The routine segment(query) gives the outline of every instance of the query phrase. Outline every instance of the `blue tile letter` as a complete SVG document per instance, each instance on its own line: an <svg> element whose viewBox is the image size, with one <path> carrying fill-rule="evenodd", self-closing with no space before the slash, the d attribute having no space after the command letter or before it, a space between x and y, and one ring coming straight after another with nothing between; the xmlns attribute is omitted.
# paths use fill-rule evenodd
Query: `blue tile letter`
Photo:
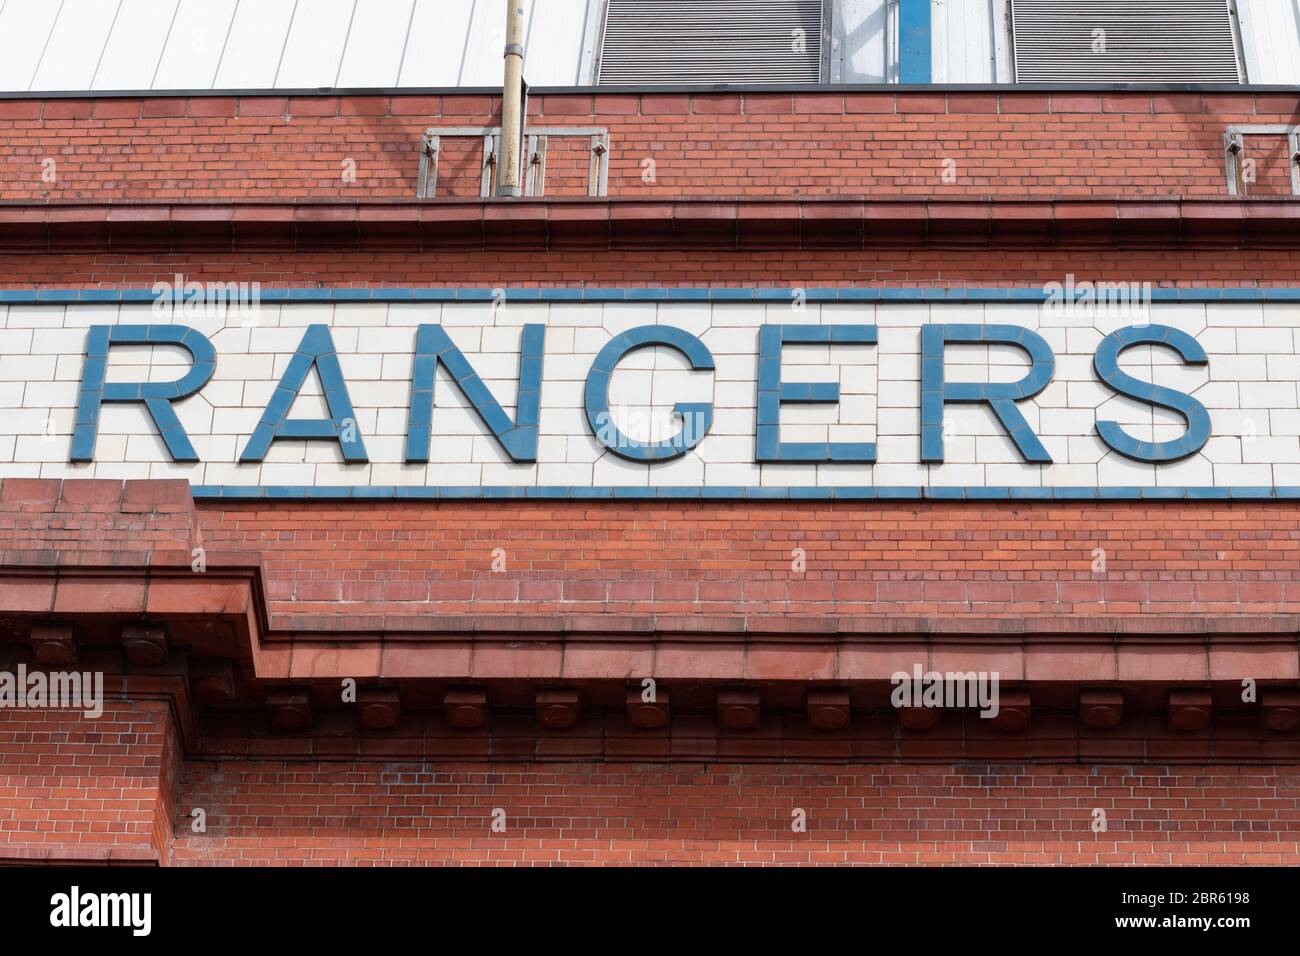
<svg viewBox="0 0 1300 956"><path fill-rule="evenodd" d="M928 463L944 462L943 423L944 404L950 402L988 404L1026 461L1033 463L1049 463L1053 461L1014 403L1037 394L1045 388L1053 376L1055 363L1051 348L1043 338L1029 329L1013 325L951 324L934 324L922 326L921 387L921 461ZM1016 383L945 383L944 357L946 343L982 345L1005 344L1020 348L1030 355L1031 365L1027 375Z"/></svg>
<svg viewBox="0 0 1300 956"><path fill-rule="evenodd" d="M162 438L173 461L196 463L199 459L171 404L200 390L214 374L216 359L215 351L209 339L197 330L180 325L96 325L89 329L70 456L71 462L91 462L93 457L102 402L143 402ZM116 344L175 345L189 352L193 361L189 371L177 381L165 383L106 383L109 348Z"/></svg>
<svg viewBox="0 0 1300 956"><path fill-rule="evenodd" d="M782 347L786 344L873 345L877 343L877 327L872 325L794 325L774 324L761 327L759 338L758 381L755 460L759 462L811 462L870 463L876 460L875 443L811 442L780 442L780 406L789 403L837 403L840 398L840 385L832 382L788 383L781 380Z"/></svg>
<svg viewBox="0 0 1300 956"><path fill-rule="evenodd" d="M680 329L669 326L645 325L615 336L598 354L587 377L585 388L585 406L589 424L598 440L617 455L631 461L654 462L670 460L683 456L706 436L713 422L713 404L677 402L673 410L683 419L683 427L672 439L644 443L628 437L615 424L610 410L608 393L614 369L626 354L642 348L659 345L671 347L684 354L695 371L711 371L716 367L712 355L700 339Z"/></svg>
<svg viewBox="0 0 1300 956"><path fill-rule="evenodd" d="M262 461L272 441L280 438L301 439L325 439L338 441L346 462L363 463L368 459L328 326L320 323L309 326L264 411L260 421L241 454L240 461L245 463ZM317 370L330 419L287 419L288 414L313 366Z"/></svg>
<svg viewBox="0 0 1300 956"><path fill-rule="evenodd" d="M407 463L425 463L429 462L436 366L442 364L464 397L471 403L478 415L514 462L536 462L545 329L544 324L528 324L523 327L519 368L516 419L512 421L441 325L421 324L417 332L405 455Z"/></svg>
<svg viewBox="0 0 1300 956"><path fill-rule="evenodd" d="M1205 445L1211 435L1211 422L1208 412L1200 402L1185 393L1139 380L1121 371L1118 366L1118 355L1129 347L1141 344L1161 345L1175 350L1188 365L1208 365L1208 357L1197 341L1186 332L1162 325L1135 325L1116 330L1101 341L1094 355L1094 367L1099 378L1118 393L1136 400L1175 411L1186 420L1187 430L1181 438L1160 443L1139 441L1126 434L1116 421L1106 420L1096 422L1097 433L1104 443L1121 455L1138 461L1155 463L1176 461L1193 455Z"/></svg>

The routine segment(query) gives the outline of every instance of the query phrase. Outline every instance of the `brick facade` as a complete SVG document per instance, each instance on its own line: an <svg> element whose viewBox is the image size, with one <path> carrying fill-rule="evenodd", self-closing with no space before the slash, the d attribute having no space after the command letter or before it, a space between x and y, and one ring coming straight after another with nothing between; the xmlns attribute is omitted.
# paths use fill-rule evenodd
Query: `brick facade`
<svg viewBox="0 0 1300 956"><path fill-rule="evenodd" d="M676 765L670 767L514 766L486 771L473 765L368 764L190 763L181 784L181 806L216 806L208 835L184 833L176 839L176 864L532 865L1086 864L1282 864L1297 859L1300 801L1294 767L1022 766L1012 764L854 768L840 766ZM806 810L807 832L792 832L795 809ZM505 810L505 832L489 829L496 809ZM1096 810L1105 811L1107 831L1092 831Z"/></svg>
<svg viewBox="0 0 1300 956"><path fill-rule="evenodd" d="M111 700L99 722L64 712L0 711L0 859L174 864L303 863L1295 863L1300 860L1298 508L1294 502L704 503L193 501L180 483L30 480L0 472L0 661L37 667L47 638L107 674ZM488 96L0 99L0 290L142 288L175 276L281 287L497 286L1036 287L1069 274L1187 288L1300 286L1294 219L1272 143L1258 143L1262 179L1245 201L1225 200L1222 132L1229 123L1293 123L1300 99L1287 94L909 93L549 95L532 99L533 123L608 126L612 143L609 201L587 205L584 180L557 167L552 201L502 208L465 198L414 205L419 137L427 127L489 124L499 106ZM888 675L910 664L1003 672L1009 722L946 716L927 728L890 709ZM648 724L634 697L643 676L663 680L662 725ZM450 158L445 194L472 192L470 160ZM262 205L263 232L226 228L238 204ZM562 215L590 231L575 249L557 225ZM807 550L807 573L788 574L794 546ZM361 702L341 704L338 687L355 679ZM507 540L507 569L491 570L491 550ZM808 810L808 833L790 831L793 809ZM903 203L873 232L882 201ZM57 180L43 183L41 159L56 159ZM847 719L837 730L816 725L827 711ZM1241 701L1245 678L1259 683L1258 701ZM345 159L358 161L355 185L339 176ZM193 809L206 810L207 832L191 830ZM506 810L505 833L489 829L496 807ZM388 221L379 240L358 223Z"/></svg>
<svg viewBox="0 0 1300 956"><path fill-rule="evenodd" d="M167 701L147 698L107 702L102 716L92 720L77 712L0 710L0 821L0 861L141 865L170 863L174 839L173 822L181 762Z"/></svg>
<svg viewBox="0 0 1300 956"><path fill-rule="evenodd" d="M1223 131L1227 124L1293 123L1300 99L1289 94L1011 93L750 93L742 94L549 95L530 98L530 123L541 126L602 126L611 130L610 195L624 198L860 195L925 197L1220 197L1224 194ZM0 102L0 134L8 144L0 171L0 199L26 201L184 200L299 198L411 198L418 178L418 140L429 127L477 127L499 121L499 100L484 95L371 97L208 97L185 99L35 99ZM440 180L445 196L478 196L478 156L452 155ZM1248 143L1259 155L1258 196L1287 194L1286 169L1272 160L1275 142ZM586 196L585 169L581 177L554 177L551 196ZM58 162L58 181L51 185L40 178L46 157ZM355 183L342 178L344 160L356 160ZM946 181L944 159L954 160L953 181ZM654 160L653 181L646 180L646 159Z"/></svg>
<svg viewBox="0 0 1300 956"><path fill-rule="evenodd" d="M181 483L6 480L0 491L7 546L0 595L14 620L73 622L84 667L107 671L111 698L99 721L66 712L0 711L0 736L10 773L0 787L4 859L188 864L325 863L1271 863L1294 861L1297 831L1294 733L1268 716L1296 709L1289 689L1300 675L1289 542L1294 508L1257 504L1086 504L807 506L772 505L601 506L599 515L560 502L423 505L189 503ZM1034 710L1021 732L949 716L928 730L896 725L884 677L909 666L1002 671L1006 706ZM358 731L354 710L336 703L342 677L370 688L400 688L404 714L394 729ZM713 689L741 678L761 689L763 717L754 731L713 729ZM672 694L671 723L658 732L636 728L621 717L624 688L654 674ZM530 686L579 687L584 712L574 727L535 733ZM438 688L467 683L488 688L491 728L461 731L443 721ZM831 734L802 722L808 685L851 688L852 725ZM235 565L258 568L269 618L262 636L226 630L245 613L231 593ZM144 616L168 634L170 664L140 666L114 629ZM287 679L318 713L314 730L278 730L259 715ZM1080 689L1123 694L1115 727L1079 728ZM1176 695L1204 686L1213 722L1191 733L1172 724ZM797 519L807 545L810 573L791 580L783 525ZM512 569L494 575L487 553L502 528L514 528ZM212 696L215 662L234 653L231 694ZM1114 580L1097 581L1089 566L1094 546L1110 548ZM1259 680L1264 711L1237 701L1243 677ZM185 562L200 541L210 563L201 573ZM794 808L808 812L807 834L789 829ZM504 834L489 829L496 808L507 814ZM32 658L9 644L9 668ZM1092 830L1095 810L1106 813L1107 831ZM194 809L205 811L205 830L193 831Z"/></svg>

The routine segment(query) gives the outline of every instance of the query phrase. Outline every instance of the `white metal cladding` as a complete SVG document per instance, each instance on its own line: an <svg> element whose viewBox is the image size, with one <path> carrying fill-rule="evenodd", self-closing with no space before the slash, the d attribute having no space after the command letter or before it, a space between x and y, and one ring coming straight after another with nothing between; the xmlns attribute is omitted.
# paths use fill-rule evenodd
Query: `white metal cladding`
<svg viewBox="0 0 1300 956"><path fill-rule="evenodd" d="M1012 24L1017 82L1208 82L1234 83L1242 81L1228 0L1012 0Z"/></svg>
<svg viewBox="0 0 1300 956"><path fill-rule="evenodd" d="M605 20L598 79L599 84L816 83L821 80L823 0L659 0L650 4L642 0L609 0Z"/></svg>
<svg viewBox="0 0 1300 956"><path fill-rule="evenodd" d="M0 0L0 92L245 89L499 86L504 38L503 0ZM1021 80L1243 80L1260 84L1300 84L1300 0L1235 0L1244 70L1240 73L1228 47L1231 26L1226 0L1015 0L1022 35L1016 51ZM806 73L795 81L810 81L815 63L822 79L835 83L876 83L897 81L897 0L829 0L828 49L818 65L821 4L813 0L665 0L642 4L647 22L678 6L759 11L807 7L816 11L806 30ZM1010 0L932 0L933 80L938 83L1012 82ZM527 15L526 78L533 86L585 85L592 83L606 0L522 0ZM1110 23L1111 56L1104 62L1079 57L1071 29L1091 42L1093 26L1118 9L1120 18L1159 8L1179 10L1178 16L1158 15L1156 29L1133 35L1153 42L1150 55L1114 47L1125 31ZM788 82L796 58L787 28L771 51L741 55L742 82ZM751 16L727 22L718 57L733 55L756 20ZM1130 67L1136 72L1118 76L1097 69L1104 65ZM1051 42L1072 44L1073 58L1051 48ZM1028 11L1066 12L1072 21L1038 12L1038 26ZM1035 63L1032 54L1046 44L1050 54ZM615 7L635 9L633 0L614 0ZM719 82L701 75L695 82ZM685 48L679 37L671 50Z"/></svg>
<svg viewBox="0 0 1300 956"><path fill-rule="evenodd" d="M994 18L994 3L966 0L933 0L931 7L932 51L932 78L935 83L991 83L996 81Z"/></svg>
<svg viewBox="0 0 1300 956"><path fill-rule="evenodd" d="M1244 56L1248 80L1255 84L1275 84L1300 83L1300 0L1236 0Z"/></svg>
<svg viewBox="0 0 1300 956"><path fill-rule="evenodd" d="M831 83L883 83L897 80L897 48L892 35L893 21L889 0L838 0L833 5L829 75Z"/></svg>
<svg viewBox="0 0 1300 956"><path fill-rule="evenodd" d="M505 6L502 0L0 0L0 92L416 87L501 85ZM521 0L527 20L525 78L533 86L587 85L591 58L588 24L600 4L594 0Z"/></svg>

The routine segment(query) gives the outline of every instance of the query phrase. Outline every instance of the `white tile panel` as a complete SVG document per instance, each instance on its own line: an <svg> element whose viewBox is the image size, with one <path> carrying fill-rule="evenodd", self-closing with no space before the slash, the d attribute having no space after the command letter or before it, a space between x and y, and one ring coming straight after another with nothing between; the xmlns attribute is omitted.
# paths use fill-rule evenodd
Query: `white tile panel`
<svg viewBox="0 0 1300 956"><path fill-rule="evenodd" d="M46 0L6 0L0 12L0 91L27 91L31 85L36 68L49 39L60 5Z"/></svg>
<svg viewBox="0 0 1300 956"><path fill-rule="evenodd" d="M63 0L47 45L32 81L32 89L50 91L89 90L104 50L109 33L120 6L120 0Z"/></svg>
<svg viewBox="0 0 1300 956"><path fill-rule="evenodd" d="M358 0L336 84L341 88L388 87L397 85L412 18L414 0Z"/></svg>
<svg viewBox="0 0 1300 956"><path fill-rule="evenodd" d="M208 89L213 86L235 13L238 0L182 0L168 35L165 47L154 78L153 89L170 90Z"/></svg>
<svg viewBox="0 0 1300 956"><path fill-rule="evenodd" d="M86 327L90 321L159 321L148 305L98 307L24 306L0 312L0 463L40 466L40 474L119 475L124 471L177 474L203 484L396 484L843 485L1295 485L1300 477L1300 350L1293 335L1280 336L1269 355L1240 351L1259 338L1233 305L1155 305L1142 317L1093 316L1081 308L1049 315L1029 305L844 305L800 313L810 323L877 323L879 346L788 346L782 355L784 381L838 381L842 397L836 405L786 406L781 409L782 441L877 441L880 460L874 465L763 465L753 462L756 351L760 324L792 321L790 310L742 305L544 304L412 306L371 303L273 306L250 328L238 316L175 318L210 335L218 354L217 371L200 393L175 405L203 461L195 465L172 464L141 407L105 406L94 465L66 463ZM1016 323L1055 336L1058 399L1050 404L1044 394L1016 404L1056 460L1047 466L1025 464L986 407L949 405L943 465L918 462L918 338L927 321ZM427 467L405 465L403 450L414 338L412 319L442 323L510 415L517 391L519 326L528 321L547 324L538 463L510 464L455 386L440 371L434 408L435 458ZM1209 356L1209 367L1186 367L1165 350L1140 347L1125 352L1120 364L1133 375L1193 394L1210 411L1214 435L1201 451L1184 462L1156 465L1122 459L1098 440L1094 428L1098 417L1118 419L1133 436L1162 442L1183 434L1181 419L1119 396L1095 379L1090 360L1098 335L1068 335L1148 320L1193 331ZM308 323L329 323L371 465L347 466L329 442L275 441L262 465L234 464ZM700 445L681 460L654 466L611 456L592 436L583 411L582 387L596 353L617 331L643 323L670 325L700 334L716 358L715 373L692 373L671 350L646 349L621 361L610 390L615 418L634 437L659 438L676 430L669 410L676 400L712 401L715 425ZM950 381L1017 380L1027 364L1017 349L952 345L945 358ZM110 356L110 380L174 381L185 358L175 350L118 345ZM1264 328L1300 331L1300 309L1255 305ZM321 415L320 385L310 375L291 416Z"/></svg>
<svg viewBox="0 0 1300 956"><path fill-rule="evenodd" d="M94 90L139 90L152 88L162 53L177 12L179 0L121 0L121 6L114 22L92 83Z"/></svg>

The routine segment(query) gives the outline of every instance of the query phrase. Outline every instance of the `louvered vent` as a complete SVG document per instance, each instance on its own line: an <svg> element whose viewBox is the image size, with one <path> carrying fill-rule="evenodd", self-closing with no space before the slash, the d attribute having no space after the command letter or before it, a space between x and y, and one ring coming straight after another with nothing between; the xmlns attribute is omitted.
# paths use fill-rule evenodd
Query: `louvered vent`
<svg viewBox="0 0 1300 956"><path fill-rule="evenodd" d="M1240 83L1241 79L1228 0L1011 0L1016 82L1141 82Z"/></svg>
<svg viewBox="0 0 1300 956"><path fill-rule="evenodd" d="M725 83L748 84L816 84L821 77L822 0L609 0L604 28L598 75L599 85L684 85Z"/></svg>

